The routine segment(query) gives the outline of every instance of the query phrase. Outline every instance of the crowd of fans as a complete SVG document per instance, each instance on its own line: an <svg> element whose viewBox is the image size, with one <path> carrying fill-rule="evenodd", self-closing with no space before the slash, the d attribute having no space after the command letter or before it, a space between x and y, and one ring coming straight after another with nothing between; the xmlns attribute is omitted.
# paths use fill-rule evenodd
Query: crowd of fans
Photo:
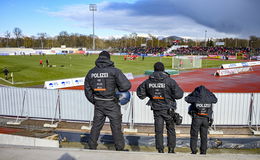
<svg viewBox="0 0 260 160"><path fill-rule="evenodd" d="M176 49L178 50L173 51L174 53L179 55L184 54L182 55L191 54L196 55L198 54L203 55L207 55L211 54L216 55L236 55L236 53L249 54L249 53L251 54L252 52L260 54L260 49L254 49L254 52L252 49L248 48L237 48L219 47L184 47L181 48Z"/></svg>
<svg viewBox="0 0 260 160"><path fill-rule="evenodd" d="M255 49L249 48L239 48L219 47L182 47L175 50L171 50L173 51L169 52L178 55L223 55L236 55L236 53L248 54L255 55L260 55L260 48L253 48ZM162 47L126 47L124 48L117 48L116 51L117 52L133 54L155 54L153 55L159 54L163 54L166 50L167 52L168 48Z"/></svg>
<svg viewBox="0 0 260 160"><path fill-rule="evenodd" d="M126 53L133 54L131 53L138 54L161 54L165 52L163 51L165 51L169 48L159 47L126 47L124 48L117 48L117 52Z"/></svg>

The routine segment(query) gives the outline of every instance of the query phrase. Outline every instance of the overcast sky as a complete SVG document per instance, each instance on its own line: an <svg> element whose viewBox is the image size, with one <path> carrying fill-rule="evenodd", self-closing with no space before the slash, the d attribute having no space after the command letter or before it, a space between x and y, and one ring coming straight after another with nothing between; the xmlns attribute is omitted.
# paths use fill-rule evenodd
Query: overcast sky
<svg viewBox="0 0 260 160"><path fill-rule="evenodd" d="M58 35L62 31L66 31L69 33L77 33L87 35L92 34L92 13L89 9L89 4L93 3L97 4L97 10L95 13L95 34L100 37L116 37L128 35L134 32L141 36L149 33L156 36L173 36L171 35L196 39L203 39L206 33L207 38L215 38L230 37L247 38L252 35L260 36L260 0L105 0L14 0L0 0L0 18L1 22L0 29L0 36L4 36L6 31L12 32L14 27L18 27L22 29L23 34L29 36L42 32L46 33L50 36Z"/></svg>

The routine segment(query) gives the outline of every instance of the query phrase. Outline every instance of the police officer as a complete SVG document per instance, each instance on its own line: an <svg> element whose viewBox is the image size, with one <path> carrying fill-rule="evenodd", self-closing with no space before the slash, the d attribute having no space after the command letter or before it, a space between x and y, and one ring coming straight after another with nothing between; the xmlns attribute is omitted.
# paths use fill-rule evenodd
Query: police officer
<svg viewBox="0 0 260 160"><path fill-rule="evenodd" d="M85 78L85 82L84 86L85 94L88 100L95 106L94 113L93 125L91 129L90 137L88 143L90 149L96 149L98 144L97 143L98 137L99 139L100 132L105 122L106 117L108 117L110 121L110 125L112 132L113 138L115 143L115 147L117 151L123 151L125 146L123 134L121 130L122 117L120 105L118 104L118 100L115 96L116 90L123 92L127 91L131 88L131 84L124 74L118 69L114 67L114 63L110 59L110 54L106 51L102 51L99 55L98 59L95 62L96 66L88 72Z"/></svg>
<svg viewBox="0 0 260 160"><path fill-rule="evenodd" d="M137 96L141 99L145 99L143 98L149 97L150 100L148 101L147 105L151 106L152 111L153 110L155 130L156 149L157 149L159 153L164 153L163 137L164 123L166 121L167 137L168 153L174 153L174 149L176 145L176 139L175 124L173 118L168 111L174 111L176 108L176 103L175 99L179 99L183 97L183 91L178 85L175 80L172 79L168 73L164 72L164 66L162 62L158 62L154 64L154 71L149 77L149 79L145 80L137 89Z"/></svg>
<svg viewBox="0 0 260 160"><path fill-rule="evenodd" d="M3 70L3 71L6 81L8 78L9 71L6 66Z"/></svg>
<svg viewBox="0 0 260 160"><path fill-rule="evenodd" d="M188 112L192 117L192 121L190 133L191 138L190 139L190 146L192 154L196 154L198 152L197 148L198 134L200 132L201 145L200 146L200 154L206 154L207 148L207 138L208 130L209 126L211 126L213 122L212 114L213 112L212 107L212 103L217 103L217 99L214 93L210 92L205 86L201 85L202 86L196 87L194 91L184 98L186 102L191 104L189 108L189 112Z"/></svg>

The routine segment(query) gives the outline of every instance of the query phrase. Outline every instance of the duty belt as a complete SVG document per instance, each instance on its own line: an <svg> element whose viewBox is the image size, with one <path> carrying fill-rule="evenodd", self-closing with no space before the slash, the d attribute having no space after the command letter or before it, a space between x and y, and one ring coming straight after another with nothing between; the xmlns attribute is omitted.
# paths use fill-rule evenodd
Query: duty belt
<svg viewBox="0 0 260 160"><path fill-rule="evenodd" d="M98 100L107 101L112 101L116 98L108 98L104 99L106 98L102 98L96 97L94 95L94 99Z"/></svg>

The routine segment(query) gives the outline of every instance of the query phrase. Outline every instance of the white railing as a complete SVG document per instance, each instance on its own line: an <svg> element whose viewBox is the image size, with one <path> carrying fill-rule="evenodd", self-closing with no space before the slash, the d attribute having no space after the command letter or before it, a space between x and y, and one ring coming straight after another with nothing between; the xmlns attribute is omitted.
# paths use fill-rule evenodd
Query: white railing
<svg viewBox="0 0 260 160"><path fill-rule="evenodd" d="M94 112L94 106L85 98L84 91L80 90L50 90L44 89L22 88L0 87L0 115L5 116L14 116L34 118L56 119L78 121L92 121ZM218 99L218 103L214 105L214 123L217 125L260 125L260 93L215 93ZM149 106L146 106L148 99L141 100L136 96L136 92L132 92L131 102L121 108L124 123L132 123L153 124L153 114ZM177 100L177 112L183 116L183 124L191 124L191 119L188 113L188 108L189 104L184 101L183 97L181 100ZM184 97L189 95L185 92Z"/></svg>

